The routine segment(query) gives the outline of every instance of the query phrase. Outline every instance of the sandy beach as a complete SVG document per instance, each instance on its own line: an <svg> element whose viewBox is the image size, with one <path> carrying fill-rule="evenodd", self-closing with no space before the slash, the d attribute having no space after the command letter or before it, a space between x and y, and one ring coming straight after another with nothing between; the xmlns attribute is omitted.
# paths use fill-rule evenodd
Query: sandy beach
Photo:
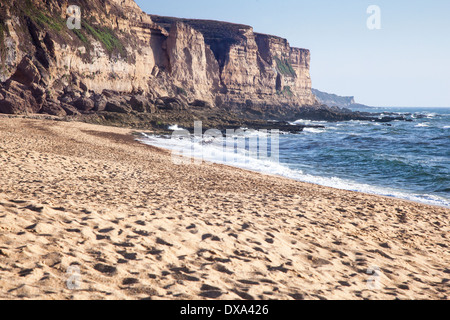
<svg viewBox="0 0 450 320"><path fill-rule="evenodd" d="M450 295L450 210L406 201L328 188L209 163L201 165L174 165L169 152L144 145L136 141L131 130L72 122L0 117L0 299L283 299L448 299Z"/></svg>

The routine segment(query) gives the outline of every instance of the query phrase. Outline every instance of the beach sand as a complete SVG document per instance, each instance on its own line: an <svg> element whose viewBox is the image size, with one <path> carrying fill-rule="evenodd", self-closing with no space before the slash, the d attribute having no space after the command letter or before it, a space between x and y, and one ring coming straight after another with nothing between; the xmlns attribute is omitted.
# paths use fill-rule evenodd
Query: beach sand
<svg viewBox="0 0 450 320"><path fill-rule="evenodd" d="M450 294L450 210L406 201L334 189L246 171L217 164L174 165L169 152L135 142L130 130L71 122L1 117L0 126L0 299L303 299L448 299ZM370 271L379 270L374 277Z"/></svg>

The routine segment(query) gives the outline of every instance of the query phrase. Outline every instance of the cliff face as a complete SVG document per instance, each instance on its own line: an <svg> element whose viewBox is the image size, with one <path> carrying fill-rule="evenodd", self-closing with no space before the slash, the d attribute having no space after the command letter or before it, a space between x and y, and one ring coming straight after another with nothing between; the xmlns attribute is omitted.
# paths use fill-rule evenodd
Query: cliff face
<svg viewBox="0 0 450 320"><path fill-rule="evenodd" d="M212 51L205 43L203 35L184 23L175 23L166 41L166 47L168 58L169 73L176 85L187 93L190 92L195 98L212 101L219 88L219 66Z"/></svg>
<svg viewBox="0 0 450 320"><path fill-rule="evenodd" d="M207 105L237 110L245 108L264 113L264 109L312 105L317 102L311 91L311 81L309 73L309 50L292 48L285 39L254 33L251 27L213 21L189 20L145 15L133 0L46 0L14 0L7 3L0 3L0 82L0 112L7 113L40 112L62 115L108 109L108 100L113 92L137 99L155 107L140 107L136 109L158 112L158 98L177 97L179 105L198 104L198 100L203 100ZM67 10L69 5L77 5L82 9L81 30L70 30L65 23L69 17ZM110 109L116 111L131 108L129 99L109 102Z"/></svg>
<svg viewBox="0 0 450 320"><path fill-rule="evenodd" d="M288 105L292 106L313 105L317 102L311 91L310 64L310 54L309 50L290 47L288 40L273 36L255 33L252 28L248 26L215 21L171 18L152 15L152 20L171 34L175 32L179 33L180 28L174 26L182 24L190 27L191 32L201 35L205 43L205 49L208 53L212 51L215 58L211 69L216 70L214 78L219 79L218 94L216 94L216 85L213 89L216 105L224 105L236 108L254 107L263 108ZM219 67L218 73L216 63ZM172 72L176 69L172 68Z"/></svg>
<svg viewBox="0 0 450 320"><path fill-rule="evenodd" d="M356 104L355 99L354 97L350 96L346 97L328 93L320 91L316 89L312 89L313 94L315 95L319 102L325 105L331 106L335 106L343 108L347 108L352 106Z"/></svg>

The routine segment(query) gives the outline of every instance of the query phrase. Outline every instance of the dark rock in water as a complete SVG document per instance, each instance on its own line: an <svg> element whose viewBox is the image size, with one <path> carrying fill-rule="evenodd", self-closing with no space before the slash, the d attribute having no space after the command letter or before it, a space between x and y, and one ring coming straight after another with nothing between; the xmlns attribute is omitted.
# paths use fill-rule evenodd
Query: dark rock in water
<svg viewBox="0 0 450 320"><path fill-rule="evenodd" d="M337 107L330 107L323 105L321 106L312 106L299 108L297 112L296 111L292 117L292 120L296 120L300 119L304 120L336 122L343 121L359 120L360 121L372 121L377 122L386 123L394 121L413 121L403 116L394 115L390 116L384 116L380 118L381 113L373 113L365 112L353 111L349 109L344 109Z"/></svg>
<svg viewBox="0 0 450 320"><path fill-rule="evenodd" d="M306 126L302 125L293 125L287 122L281 121L273 121L269 122L265 121L261 121L244 120L242 123L236 124L225 121L215 127L206 125L202 128L204 134L207 130L212 129L219 130L223 136L227 135L227 130L235 130L235 132L240 132L237 130L242 130L242 133L248 130L266 130L270 133L272 131L277 130L281 133L293 133L293 134L302 132ZM190 133L194 133L194 127L190 126L186 126L186 128ZM310 126L308 127L321 128L325 128L322 126Z"/></svg>
<svg viewBox="0 0 450 320"><path fill-rule="evenodd" d="M303 131L305 127L306 126L298 125L291 125L290 123L286 122L270 122L258 124L250 122L246 122L247 127L251 129L260 130L265 130L269 131L274 130L279 130L280 132L295 133L299 133Z"/></svg>
<svg viewBox="0 0 450 320"><path fill-rule="evenodd" d="M409 122L413 120L409 119L408 119L402 116L398 117L387 117L377 118L373 120L373 121L381 123L386 123L394 121L405 121Z"/></svg>

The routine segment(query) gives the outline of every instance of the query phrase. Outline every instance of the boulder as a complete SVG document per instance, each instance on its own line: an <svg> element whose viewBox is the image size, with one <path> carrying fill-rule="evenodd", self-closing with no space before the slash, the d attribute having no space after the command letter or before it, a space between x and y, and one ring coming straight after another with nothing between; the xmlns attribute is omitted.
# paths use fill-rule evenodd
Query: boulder
<svg viewBox="0 0 450 320"><path fill-rule="evenodd" d="M113 98L117 96L118 94L119 93L109 90L103 90L102 95L107 98Z"/></svg>
<svg viewBox="0 0 450 320"><path fill-rule="evenodd" d="M118 98L111 98L107 101L105 110L109 112L124 113L131 113L132 109L127 105L124 99Z"/></svg>
<svg viewBox="0 0 450 320"><path fill-rule="evenodd" d="M157 105L159 109L174 111L186 110L187 109L187 105L181 100L177 98L169 97L165 97L157 100Z"/></svg>
<svg viewBox="0 0 450 320"><path fill-rule="evenodd" d="M106 107L107 101L103 96L104 95L95 94L92 98L94 102L94 107L93 111L98 112L100 112L105 111Z"/></svg>
<svg viewBox="0 0 450 320"><path fill-rule="evenodd" d="M66 94L61 96L57 99L61 101L61 103L69 104L73 102L73 98L69 95Z"/></svg>
<svg viewBox="0 0 450 320"><path fill-rule="evenodd" d="M198 107L204 109L211 109L213 108L211 104L209 102L201 100L196 100L193 102L189 104L194 107Z"/></svg>
<svg viewBox="0 0 450 320"><path fill-rule="evenodd" d="M59 101L47 99L42 107L41 111L39 112L43 113L56 116L65 116L67 115L66 111L62 107Z"/></svg>
<svg viewBox="0 0 450 320"><path fill-rule="evenodd" d="M64 88L64 96L68 96L72 98L73 100L77 100L78 98L82 97L82 93L83 93L79 87L75 85L71 85Z"/></svg>
<svg viewBox="0 0 450 320"><path fill-rule="evenodd" d="M79 98L73 102L73 106L77 109L83 112L87 112L93 110L95 106L95 104L93 100L86 98L83 97Z"/></svg>
<svg viewBox="0 0 450 320"><path fill-rule="evenodd" d="M130 100L130 105L133 110L142 113L147 112L147 107L146 109L147 103L147 102L143 96L132 96Z"/></svg>
<svg viewBox="0 0 450 320"><path fill-rule="evenodd" d="M146 97L142 95L138 95L136 96L132 96L129 103L132 109L138 112L145 113L155 113L156 109L153 103Z"/></svg>
<svg viewBox="0 0 450 320"><path fill-rule="evenodd" d="M31 90L27 86L22 84L15 81L9 80L6 84L3 89L0 90L0 94L4 97L0 102L0 113L13 114L36 113L41 109L43 103L38 103L34 97Z"/></svg>
<svg viewBox="0 0 450 320"><path fill-rule="evenodd" d="M13 80L25 85L29 86L33 83L37 83L40 81L41 77L39 71L35 65L33 63L29 57L25 56L20 63L17 68L16 71L11 78L11 80Z"/></svg>
<svg viewBox="0 0 450 320"><path fill-rule="evenodd" d="M43 87L38 85L38 84L33 83L31 86L31 92L37 103L42 105L44 102L46 98L46 91Z"/></svg>
<svg viewBox="0 0 450 320"><path fill-rule="evenodd" d="M68 104L61 102L61 108L65 111L67 115L71 116L75 115L79 115L80 113L76 108Z"/></svg>
<svg viewBox="0 0 450 320"><path fill-rule="evenodd" d="M12 99L8 97L3 99L4 100L0 100L0 113L7 114L17 114L26 111L22 109L21 106L20 102L14 99Z"/></svg>

